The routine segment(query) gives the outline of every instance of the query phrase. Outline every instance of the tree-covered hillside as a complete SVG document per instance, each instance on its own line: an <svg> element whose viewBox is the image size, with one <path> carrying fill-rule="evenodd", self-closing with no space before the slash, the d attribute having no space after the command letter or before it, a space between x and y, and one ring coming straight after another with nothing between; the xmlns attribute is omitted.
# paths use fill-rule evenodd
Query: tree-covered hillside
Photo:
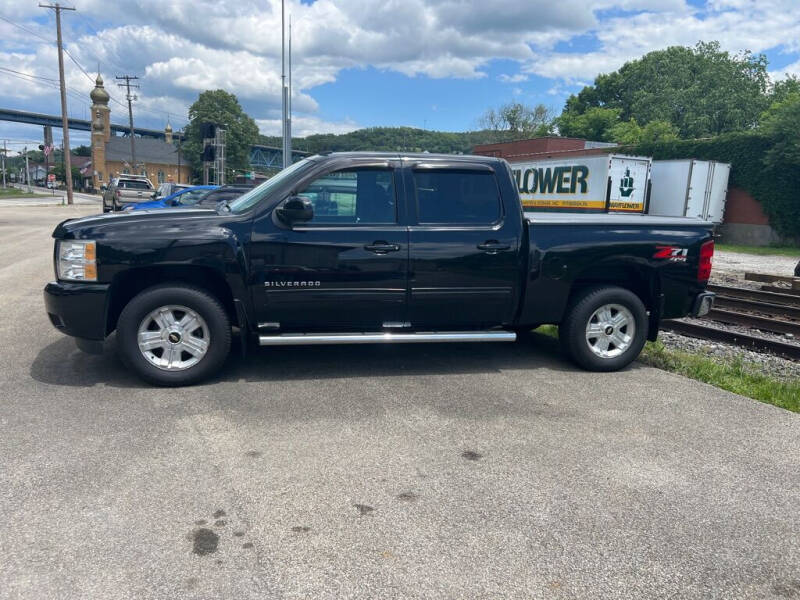
<svg viewBox="0 0 800 600"><path fill-rule="evenodd" d="M293 138L293 149L316 153L326 151L356 151L360 150L381 151L423 151L445 153L470 153L474 145L493 141L493 132L489 131L457 132L444 132L419 129L408 127L373 127L342 134L319 134L301 138ZM263 136L259 137L261 144L280 147L282 142L279 136Z"/></svg>

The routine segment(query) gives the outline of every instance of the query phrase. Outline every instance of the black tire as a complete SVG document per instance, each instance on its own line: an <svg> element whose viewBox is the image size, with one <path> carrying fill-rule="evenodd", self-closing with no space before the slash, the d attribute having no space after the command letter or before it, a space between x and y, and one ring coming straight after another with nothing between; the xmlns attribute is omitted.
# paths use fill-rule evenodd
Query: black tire
<svg viewBox="0 0 800 600"><path fill-rule="evenodd" d="M177 386L190 385L201 381L215 374L222 366L229 352L231 343L231 327L229 319L224 309L218 300L203 289L183 284L163 284L146 289L133 298L124 308L119 318L117 326L117 341L119 354L124 364L150 383L163 386ZM210 339L205 355L194 365L181 370L169 371L152 364L143 354L138 345L138 329L143 320L153 311L161 307L171 305L183 306L194 311L204 320L208 330Z"/></svg>
<svg viewBox="0 0 800 600"><path fill-rule="evenodd" d="M645 306L637 295L626 289L615 286L599 286L586 289L580 293L571 301L564 318L559 327L559 338L563 349L571 359L586 370L607 372L622 369L638 357L647 339L648 327L648 318ZM628 345L621 354L611 357L602 357L593 351L587 338L587 327L595 312L605 305L618 305L627 309L633 318L635 329ZM609 349L614 351L613 342ZM628 332L625 326L623 333Z"/></svg>

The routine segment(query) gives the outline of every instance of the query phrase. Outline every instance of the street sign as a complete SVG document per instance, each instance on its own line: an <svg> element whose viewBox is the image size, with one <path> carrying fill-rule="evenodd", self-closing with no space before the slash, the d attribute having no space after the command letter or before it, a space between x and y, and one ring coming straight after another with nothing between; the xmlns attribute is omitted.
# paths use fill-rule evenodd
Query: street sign
<svg viewBox="0 0 800 600"><path fill-rule="evenodd" d="M55 174L51 173L47 175L47 180L52 182L55 181Z"/></svg>

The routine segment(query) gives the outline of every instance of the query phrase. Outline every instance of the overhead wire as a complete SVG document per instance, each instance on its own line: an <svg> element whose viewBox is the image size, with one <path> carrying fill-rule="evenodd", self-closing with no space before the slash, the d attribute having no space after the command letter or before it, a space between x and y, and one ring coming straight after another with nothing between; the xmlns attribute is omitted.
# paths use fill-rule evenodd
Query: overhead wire
<svg viewBox="0 0 800 600"><path fill-rule="evenodd" d="M55 43L55 40L50 40L0 14L0 19L41 40L49 44ZM95 80L70 52L66 47L62 45L62 49L88 80L94 85ZM167 115L169 119L175 117L173 112L160 109L140 107L143 112L147 112L154 115L157 113ZM106 90L111 101L123 108L127 109L127 105L114 97L111 93ZM88 19L85 15L81 14L87 27L99 38L99 33L88 23ZM188 120L177 118L176 121L184 125L188 124ZM28 74L22 73L20 74L44 80L50 79L37 76L31 76ZM83 102L88 105L88 103L82 98L76 98ZM112 66L119 67L112 62L108 61ZM14 70L4 68L5 72ZM57 83L57 80L50 80Z"/></svg>

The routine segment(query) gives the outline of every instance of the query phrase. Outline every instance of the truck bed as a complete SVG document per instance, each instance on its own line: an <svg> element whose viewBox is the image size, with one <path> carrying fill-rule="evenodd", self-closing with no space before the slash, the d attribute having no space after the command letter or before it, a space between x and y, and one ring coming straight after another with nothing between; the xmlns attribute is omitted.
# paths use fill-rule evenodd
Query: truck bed
<svg viewBox="0 0 800 600"><path fill-rule="evenodd" d="M713 223L698 218L657 216L650 215L609 213L575 213L532 211L526 211L522 214L526 220L533 224L600 225L616 224L637 227L667 226L684 227L688 226L713 227Z"/></svg>

